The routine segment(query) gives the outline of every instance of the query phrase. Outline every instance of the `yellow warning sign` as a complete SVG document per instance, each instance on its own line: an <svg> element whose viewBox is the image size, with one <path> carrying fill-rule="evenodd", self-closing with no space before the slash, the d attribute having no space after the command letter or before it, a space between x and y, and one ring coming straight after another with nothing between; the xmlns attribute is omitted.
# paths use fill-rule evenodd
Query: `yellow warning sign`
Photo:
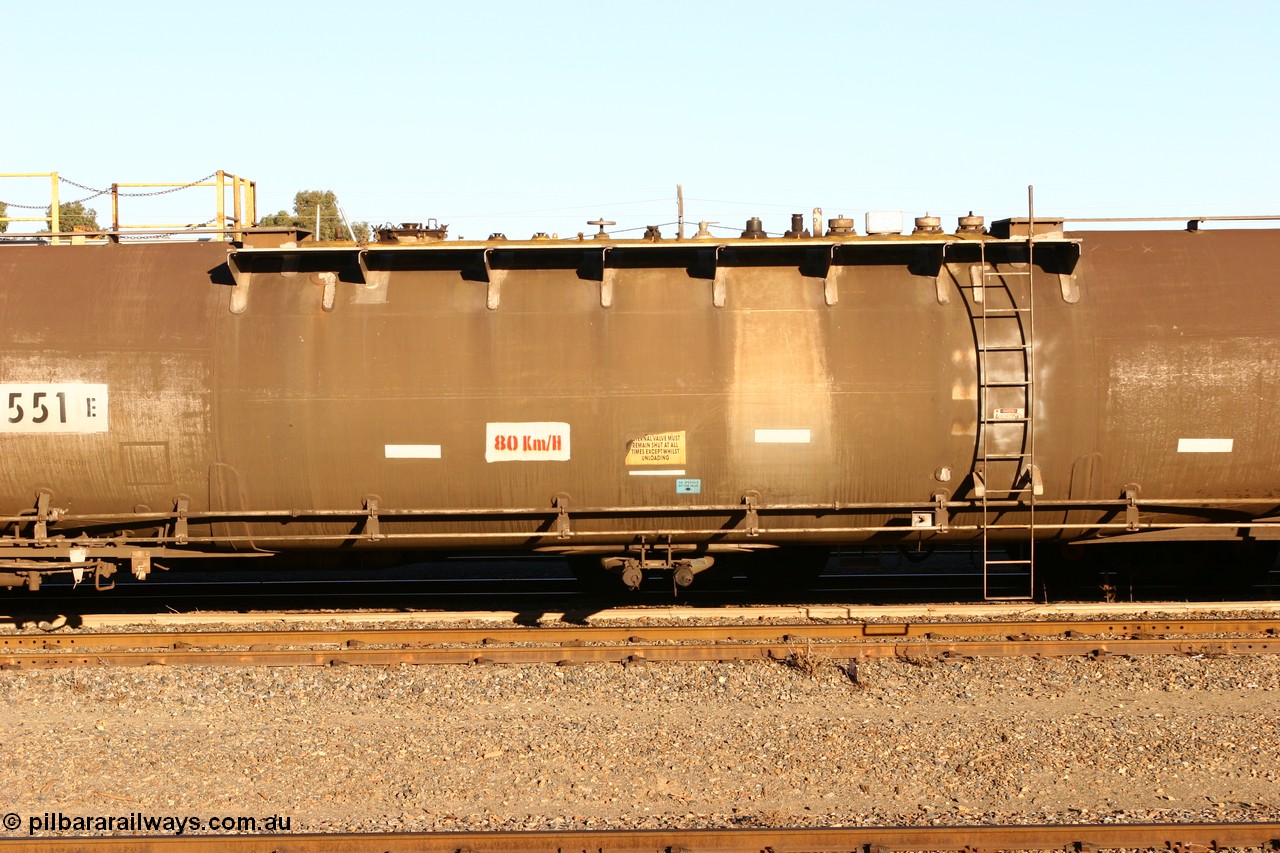
<svg viewBox="0 0 1280 853"><path fill-rule="evenodd" d="M645 434L633 439L628 444L628 449L625 465L683 465L686 461L686 431Z"/></svg>

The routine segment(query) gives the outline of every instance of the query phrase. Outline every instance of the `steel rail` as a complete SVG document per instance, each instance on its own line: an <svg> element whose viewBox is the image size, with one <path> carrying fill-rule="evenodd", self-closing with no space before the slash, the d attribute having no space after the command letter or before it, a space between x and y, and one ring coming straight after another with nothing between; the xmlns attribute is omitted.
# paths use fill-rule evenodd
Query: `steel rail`
<svg viewBox="0 0 1280 853"><path fill-rule="evenodd" d="M203 853L222 850L231 853L333 853L359 850L392 853L568 853L575 851L667 853L680 850L719 853L862 851L1001 851L1036 850L1081 851L1150 849L1186 853L1232 849L1280 850L1280 823L1081 824L1052 825L817 828L777 828L542 831L460 831L407 833L262 835L210 835L49 838L0 840L0 853L60 853L74 851L129 851L133 853Z"/></svg>
<svg viewBox="0 0 1280 853"><path fill-rule="evenodd" d="M257 666L280 667L361 665L374 666L468 664L559 664L770 660L785 661L801 656L834 659L898 658L916 660L933 657L1036 657L1174 655L1243 655L1280 654L1280 641L1201 641L1168 639L1107 641L1094 639L1063 640L967 641L956 642L784 644L726 644L558 646L476 648L297 650L122 651L89 653L32 653L0 656L0 669L71 668L105 666Z"/></svg>
<svg viewBox="0 0 1280 853"><path fill-rule="evenodd" d="M74 650L325 644L337 646L410 644L572 643L705 641L710 642L778 641L789 642L878 639L924 639L940 637L1031 637L1112 635L1131 639L1173 635L1242 634L1280 637L1280 618L1210 619L1121 620L1089 619L1060 620L963 622L780 623L760 625L582 625L515 627L356 628L281 630L183 631L21 635L0 635L0 650Z"/></svg>
<svg viewBox="0 0 1280 853"><path fill-rule="evenodd" d="M1280 654L1275 620L1196 620L1190 621L1112 623L1096 622L821 625L539 628L507 629L391 629L386 630L201 632L137 634L87 634L46 637L5 637L7 648L26 649L0 655L0 668L17 669L165 665L210 666L283 666L578 663L601 662L789 660L799 657L842 659L957 657ZM994 640L940 640L935 638L957 633L962 636L999 636ZM1204 634L1252 634L1227 639Z"/></svg>

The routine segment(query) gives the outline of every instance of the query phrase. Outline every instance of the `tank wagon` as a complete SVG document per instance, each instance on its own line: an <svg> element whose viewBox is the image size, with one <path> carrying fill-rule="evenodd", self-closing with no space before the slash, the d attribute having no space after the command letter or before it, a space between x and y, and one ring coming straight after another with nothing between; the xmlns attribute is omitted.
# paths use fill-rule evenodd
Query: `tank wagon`
<svg viewBox="0 0 1280 853"><path fill-rule="evenodd" d="M1064 221L1030 215L991 224L971 215L947 233L935 217L921 217L913 231L868 214L867 228L840 217L768 237L754 219L741 236L617 239L604 232L570 239L447 241L443 229L405 225L366 245L311 242L303 232L245 228L213 241L128 243L110 235L78 245L0 244L0 513L0 585L36 587L50 573L69 572L107 587L119 567L139 576L190 557L333 553L355 558L475 549L561 554L635 587L646 570L668 570L680 585L719 562L743 559L786 582L833 545L878 541L925 547L967 541L980 551L990 597L1031 597L1035 566L1063 543L1272 542L1280 538L1280 300L1275 299L1280 234L1264 229L1106 230L1064 231Z"/></svg>

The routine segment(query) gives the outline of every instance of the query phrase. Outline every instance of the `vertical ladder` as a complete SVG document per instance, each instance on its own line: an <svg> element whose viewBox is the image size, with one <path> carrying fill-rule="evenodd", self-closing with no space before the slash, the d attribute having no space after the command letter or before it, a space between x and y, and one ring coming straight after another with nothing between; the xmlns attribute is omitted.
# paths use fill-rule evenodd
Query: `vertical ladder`
<svg viewBox="0 0 1280 853"><path fill-rule="evenodd" d="M978 339L978 453L973 477L975 496L981 500L982 518L983 586L985 600L1030 600L1034 598L1035 532L1036 497L1044 491L1035 459L1034 203L1030 195L1025 269L996 269L987 260L987 244L980 243L980 265L970 271ZM1010 591L1005 584L998 593L992 589L993 575L1024 573L1028 581L1025 594ZM1009 551L1007 534L996 547L991 540L991 528L1024 532L1023 550ZM1013 523L1001 520L1012 511L1024 519Z"/></svg>

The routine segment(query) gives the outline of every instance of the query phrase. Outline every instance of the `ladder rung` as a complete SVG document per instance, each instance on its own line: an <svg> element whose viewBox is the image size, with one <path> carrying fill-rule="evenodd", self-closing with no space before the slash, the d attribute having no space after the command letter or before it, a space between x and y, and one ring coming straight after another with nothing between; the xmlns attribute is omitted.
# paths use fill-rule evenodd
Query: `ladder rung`
<svg viewBox="0 0 1280 853"><path fill-rule="evenodd" d="M1018 461L1029 458L1031 454L1027 453L1021 454L984 454L984 460L991 461Z"/></svg>
<svg viewBox="0 0 1280 853"><path fill-rule="evenodd" d="M983 419L981 422L985 425L1009 424L1013 425L1030 423L1032 419L1025 417L1019 418L993 418Z"/></svg>
<svg viewBox="0 0 1280 853"><path fill-rule="evenodd" d="M999 277L1022 276L1029 276L1033 274L1029 271L1010 271L984 270L983 273L984 277Z"/></svg>
<svg viewBox="0 0 1280 853"><path fill-rule="evenodd" d="M997 387L1018 387L1030 385L1032 384L1031 380L1003 380L999 381L991 381L980 383L980 387L994 388Z"/></svg>
<svg viewBox="0 0 1280 853"><path fill-rule="evenodd" d="M1029 308L991 308L979 313L978 318L999 317L1012 317L1024 313L1028 313L1032 310Z"/></svg>
<svg viewBox="0 0 1280 853"><path fill-rule="evenodd" d="M1004 345L978 346L978 352L1011 352L1028 350L1032 348L1030 344L1006 344Z"/></svg>
<svg viewBox="0 0 1280 853"><path fill-rule="evenodd" d="M995 565L1002 566L1016 565L1021 566L1031 566L1034 562L1030 560L987 560L986 565L991 566Z"/></svg>

